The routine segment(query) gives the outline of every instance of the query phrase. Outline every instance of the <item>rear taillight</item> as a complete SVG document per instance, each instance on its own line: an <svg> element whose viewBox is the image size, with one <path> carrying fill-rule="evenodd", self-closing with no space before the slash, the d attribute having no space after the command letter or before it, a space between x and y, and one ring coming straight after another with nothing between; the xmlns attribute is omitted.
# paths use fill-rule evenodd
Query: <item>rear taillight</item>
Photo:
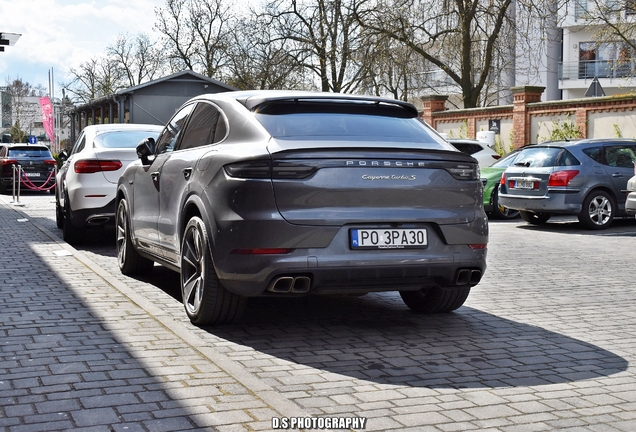
<svg viewBox="0 0 636 432"><path fill-rule="evenodd" d="M318 170L317 166L312 164L294 161L295 162L277 161L271 163L268 161L250 161L236 163L225 166L225 171L230 177L243 178L254 178L258 179L262 178L285 179L301 179L309 177Z"/></svg>
<svg viewBox="0 0 636 432"><path fill-rule="evenodd" d="M52 160L46 160L43 162L47 165L55 166L57 163L55 159L50 159Z"/></svg>
<svg viewBox="0 0 636 432"><path fill-rule="evenodd" d="M251 161L247 162L239 162L224 166L226 172L230 177L241 178L257 178L262 179L267 178L271 178L271 163L268 161Z"/></svg>
<svg viewBox="0 0 636 432"><path fill-rule="evenodd" d="M1 161L0 162L2 166L18 165L20 163L16 160L6 159L4 159Z"/></svg>
<svg viewBox="0 0 636 432"><path fill-rule="evenodd" d="M443 168L452 175L455 179L462 180L480 180L480 172L478 164L454 163L444 163ZM434 168L435 164L433 163L429 165Z"/></svg>
<svg viewBox="0 0 636 432"><path fill-rule="evenodd" d="M505 173L502 173L502 175L500 181L500 185L504 185L506 184L506 180Z"/></svg>
<svg viewBox="0 0 636 432"><path fill-rule="evenodd" d="M104 171L115 171L121 168L124 165L118 160L77 160L74 165L74 169L75 173L92 173Z"/></svg>
<svg viewBox="0 0 636 432"><path fill-rule="evenodd" d="M548 187L561 186L567 186L572 179L579 174L580 171L576 170L564 170L562 171L553 172L550 176L548 182Z"/></svg>
<svg viewBox="0 0 636 432"><path fill-rule="evenodd" d="M501 158L501 155L497 154L496 155L492 155L493 159L498 160Z"/></svg>

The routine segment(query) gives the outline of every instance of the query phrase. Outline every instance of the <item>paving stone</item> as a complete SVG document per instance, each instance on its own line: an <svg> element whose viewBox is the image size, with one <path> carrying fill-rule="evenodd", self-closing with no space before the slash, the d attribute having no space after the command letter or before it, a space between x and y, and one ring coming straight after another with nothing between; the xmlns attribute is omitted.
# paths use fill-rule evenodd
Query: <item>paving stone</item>
<svg viewBox="0 0 636 432"><path fill-rule="evenodd" d="M271 430L271 417L319 415L367 416L367 430L396 431L535 431L540 430L635 431L636 393L636 310L631 289L634 278L624 260L633 254L636 220L620 221L604 232L583 231L569 218L553 218L546 226L534 227L519 221L492 221L487 271L462 308L450 314L424 316L411 313L395 293L376 293L358 298L252 299L243 322L211 329L191 326L178 299L178 276L157 265L150 276L136 279L119 274L111 237L96 232L79 247L67 249L56 226L51 196L25 195L22 209L8 206L7 196L0 196L0 224L12 255L0 254L0 427L9 430L209 430L226 431ZM69 250L72 255L58 256L57 250ZM26 216L30 222L16 222Z"/></svg>

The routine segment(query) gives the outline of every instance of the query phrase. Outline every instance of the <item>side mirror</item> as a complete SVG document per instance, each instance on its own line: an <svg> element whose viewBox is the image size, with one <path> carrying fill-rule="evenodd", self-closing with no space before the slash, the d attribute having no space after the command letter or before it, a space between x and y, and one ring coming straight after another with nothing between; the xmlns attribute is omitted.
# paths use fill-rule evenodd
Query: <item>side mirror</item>
<svg viewBox="0 0 636 432"><path fill-rule="evenodd" d="M150 165L149 156L153 156L155 152L156 144L154 138L150 137L143 140L138 144L136 148L136 152L141 161L143 165Z"/></svg>
<svg viewBox="0 0 636 432"><path fill-rule="evenodd" d="M64 147L58 154L58 158L62 163L66 162L67 159L68 161L69 156L68 152Z"/></svg>

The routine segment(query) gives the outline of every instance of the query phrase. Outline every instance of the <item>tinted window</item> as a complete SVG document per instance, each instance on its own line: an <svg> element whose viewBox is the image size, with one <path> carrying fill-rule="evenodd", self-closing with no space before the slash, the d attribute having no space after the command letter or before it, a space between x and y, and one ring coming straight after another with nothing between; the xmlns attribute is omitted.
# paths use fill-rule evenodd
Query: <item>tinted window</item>
<svg viewBox="0 0 636 432"><path fill-rule="evenodd" d="M600 147L592 147L594 148L589 148L583 149L583 153L584 153L592 159L599 163L603 163L603 155L602 148Z"/></svg>
<svg viewBox="0 0 636 432"><path fill-rule="evenodd" d="M84 149L84 145L85 147L86 138L85 133L81 134L72 150L70 154L72 155L77 153Z"/></svg>
<svg viewBox="0 0 636 432"><path fill-rule="evenodd" d="M199 103L193 113L185 131L179 147L181 149L195 148L213 143L214 141L216 127L219 117L219 111L212 105L205 103Z"/></svg>
<svg viewBox="0 0 636 432"><path fill-rule="evenodd" d="M45 148L38 147L34 148L30 147L13 147L9 148L8 155L10 157L14 157L18 158L23 157L44 158L48 158L52 157L49 150Z"/></svg>
<svg viewBox="0 0 636 432"><path fill-rule="evenodd" d="M188 117L188 115L194 107L194 104L189 104L174 115L162 132L157 141L157 154L173 150L176 143Z"/></svg>
<svg viewBox="0 0 636 432"><path fill-rule="evenodd" d="M339 140L375 142L397 141L415 147L435 148L449 150L454 148L444 141L434 137L435 133L426 125L400 108L366 106L344 103L311 103L291 106L278 106L274 109L261 110L255 113L257 119L273 137L280 139L309 140L317 139L324 140Z"/></svg>
<svg viewBox="0 0 636 432"><path fill-rule="evenodd" d="M609 146L605 148L605 156L606 164L610 166L620 167L627 168L634 168L634 160L636 160L636 156L634 152L634 148L630 146Z"/></svg>
<svg viewBox="0 0 636 432"><path fill-rule="evenodd" d="M110 148L134 148L143 140L149 137L157 138L158 132L146 131L118 131L114 132L103 133L97 136L94 141L94 145L97 147Z"/></svg>
<svg viewBox="0 0 636 432"><path fill-rule="evenodd" d="M510 153L505 156L504 157L493 164L490 166L493 167L504 168L510 166L516 159L519 156L520 152L516 151L511 153Z"/></svg>
<svg viewBox="0 0 636 432"><path fill-rule="evenodd" d="M523 150L514 161L514 166L539 167L564 166L580 165L580 163L570 152L563 148L553 147L548 148L544 147Z"/></svg>

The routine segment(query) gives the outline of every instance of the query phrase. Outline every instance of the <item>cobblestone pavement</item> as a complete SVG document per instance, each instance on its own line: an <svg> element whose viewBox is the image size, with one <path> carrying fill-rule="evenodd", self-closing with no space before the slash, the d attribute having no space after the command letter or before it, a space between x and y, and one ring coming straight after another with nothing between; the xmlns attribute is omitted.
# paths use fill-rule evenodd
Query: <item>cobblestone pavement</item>
<svg viewBox="0 0 636 432"><path fill-rule="evenodd" d="M9 204L12 196L0 196L1 251L0 258L0 431L88 430L92 431L271 430L273 417L308 417L357 416L367 418L366 430L425 431L539 431L543 430L636 431L636 321L634 252L636 243L636 221L624 220L604 232L584 231L569 218L558 218L541 227L531 227L520 221L492 223L487 272L462 308L451 314L423 316L410 313L395 292L352 298L251 299L245 319L238 324L200 329L189 324L179 298L177 275L159 266L144 280L125 277L117 270L113 236L95 231L77 249L64 244L55 225L53 197L48 194L23 194L20 207Z"/></svg>

